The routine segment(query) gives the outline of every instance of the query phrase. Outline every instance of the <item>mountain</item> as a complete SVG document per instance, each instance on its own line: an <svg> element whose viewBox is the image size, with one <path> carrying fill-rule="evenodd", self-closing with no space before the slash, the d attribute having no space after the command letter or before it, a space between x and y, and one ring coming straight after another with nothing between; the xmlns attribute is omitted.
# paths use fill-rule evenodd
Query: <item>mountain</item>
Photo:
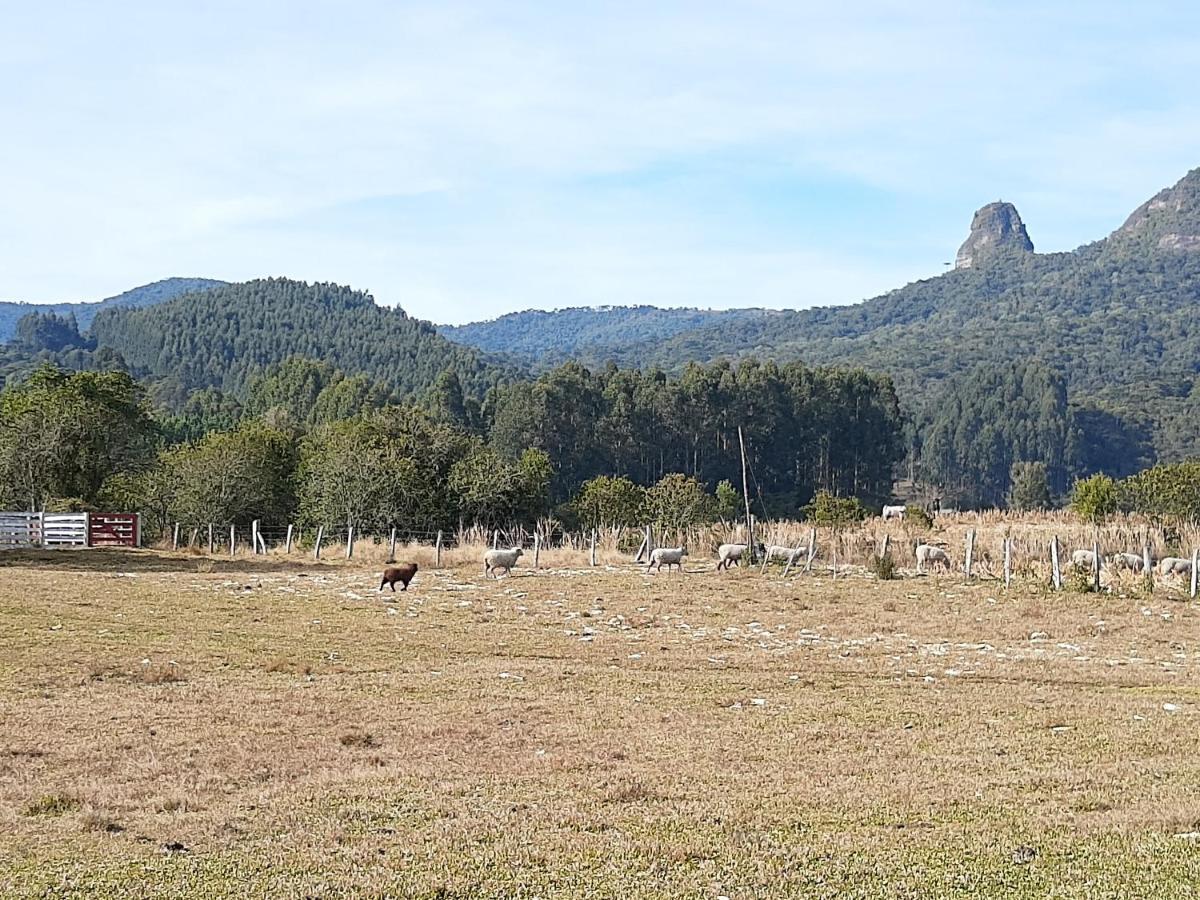
<svg viewBox="0 0 1200 900"><path fill-rule="evenodd" d="M970 234L956 255L955 268L966 268L983 263L998 253L1013 251L1020 253L1033 253L1034 247L1018 212L1013 204L999 201L986 205L976 212L971 224Z"/></svg>
<svg viewBox="0 0 1200 900"><path fill-rule="evenodd" d="M493 320L460 326L438 326L439 332L450 340L486 351L516 356L545 369L571 358L595 366L641 340L657 340L707 326L735 326L737 322L760 315L762 310L704 310L692 308L665 308L643 305L560 309L552 312L530 310L507 314Z"/></svg>
<svg viewBox="0 0 1200 900"><path fill-rule="evenodd" d="M242 397L251 378L294 355L321 361L348 375L363 375L401 395L427 390L444 370L454 371L466 391L478 396L488 387L512 377L516 371L476 350L447 341L428 323L413 319L398 308L379 307L369 294L334 284L312 284L286 279L267 279L219 286L140 309L114 307L97 314L89 334L99 353L117 353L133 371L158 382L158 396L180 402L191 392L212 387Z"/></svg>
<svg viewBox="0 0 1200 900"><path fill-rule="evenodd" d="M202 278L185 278L173 277L134 288L118 295L94 302L69 302L45 304L33 304L21 302L0 302L0 343L10 340L15 335L17 322L28 313L52 313L63 316L74 315L80 329L87 329L95 317L102 310L118 307L144 307L164 302L184 293L206 290L226 283L218 280Z"/></svg>

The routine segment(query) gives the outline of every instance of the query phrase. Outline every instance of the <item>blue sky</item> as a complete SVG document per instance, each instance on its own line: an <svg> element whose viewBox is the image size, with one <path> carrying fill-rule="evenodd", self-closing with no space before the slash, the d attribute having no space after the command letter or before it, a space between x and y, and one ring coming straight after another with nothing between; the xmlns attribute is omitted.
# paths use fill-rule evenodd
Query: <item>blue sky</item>
<svg viewBox="0 0 1200 900"><path fill-rule="evenodd" d="M351 284L425 319L459 323L519 309L610 303L795 307L855 301L939 272L964 238L974 208L997 198L1015 202L1039 250L1065 250L1106 235L1138 204L1200 164L1200 5L1187 2L773 2L604 3L196 2L19 3L0 0L0 298L36 301L96 299L173 274L239 280L271 274Z"/></svg>

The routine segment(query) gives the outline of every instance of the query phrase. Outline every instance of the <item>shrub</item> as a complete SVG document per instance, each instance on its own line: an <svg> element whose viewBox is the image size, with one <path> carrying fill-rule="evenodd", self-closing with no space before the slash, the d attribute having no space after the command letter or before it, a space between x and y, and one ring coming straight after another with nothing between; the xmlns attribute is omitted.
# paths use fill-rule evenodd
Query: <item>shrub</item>
<svg viewBox="0 0 1200 900"><path fill-rule="evenodd" d="M905 506L905 520L910 522L921 528L928 529L933 528L933 519L922 507L916 506Z"/></svg>
<svg viewBox="0 0 1200 900"><path fill-rule="evenodd" d="M1200 461L1158 465L1131 476L1120 483L1120 502L1134 511L1142 513L1157 520L1195 521L1200 520Z"/></svg>
<svg viewBox="0 0 1200 900"><path fill-rule="evenodd" d="M867 568L880 580L896 580L899 576L897 572L895 563L891 555L888 554L881 557L877 555L872 555Z"/></svg>
<svg viewBox="0 0 1200 900"><path fill-rule="evenodd" d="M1095 524L1101 523L1107 518L1117 512L1119 501L1119 487L1115 480L1103 474L1097 474L1088 478L1077 480L1072 488L1071 508L1084 521Z"/></svg>
<svg viewBox="0 0 1200 900"><path fill-rule="evenodd" d="M800 509L805 520L817 525L825 525L839 527L864 520L868 514L866 509L857 497L837 497L827 491L819 491L809 504Z"/></svg>
<svg viewBox="0 0 1200 900"><path fill-rule="evenodd" d="M1011 486L1009 501L1010 508L1020 511L1039 510L1049 508L1051 503L1048 473L1045 463L1039 462L1018 461L1013 464L1010 474Z"/></svg>

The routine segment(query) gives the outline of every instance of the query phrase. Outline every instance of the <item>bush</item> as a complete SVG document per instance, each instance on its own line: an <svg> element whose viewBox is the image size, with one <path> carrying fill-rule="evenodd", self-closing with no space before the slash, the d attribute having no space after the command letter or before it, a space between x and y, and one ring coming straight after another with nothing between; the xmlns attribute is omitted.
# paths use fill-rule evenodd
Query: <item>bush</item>
<svg viewBox="0 0 1200 900"><path fill-rule="evenodd" d="M646 509L651 519L660 527L677 530L713 521L715 502L696 478L676 473L665 476L646 492Z"/></svg>
<svg viewBox="0 0 1200 900"><path fill-rule="evenodd" d="M1157 520L1200 521L1200 461L1187 462L1154 466L1124 480L1119 485L1119 502L1134 511L1142 513Z"/></svg>
<svg viewBox="0 0 1200 900"><path fill-rule="evenodd" d="M867 568L880 580L896 580L899 576L897 572L895 563L891 555L888 554L881 557L877 555L872 555Z"/></svg>
<svg viewBox="0 0 1200 900"><path fill-rule="evenodd" d="M809 504L801 508L801 513L804 519L816 525L824 525L840 527L864 520L869 513L857 497L837 497L827 491L819 491Z"/></svg>
<svg viewBox="0 0 1200 900"><path fill-rule="evenodd" d="M1118 485L1114 479L1102 474L1097 474L1088 478L1077 480L1072 489L1071 509L1085 522L1099 524L1118 511L1120 493Z"/></svg>
<svg viewBox="0 0 1200 900"><path fill-rule="evenodd" d="M921 528L928 529L933 528L933 519L922 507L916 506L905 506L905 520L914 524Z"/></svg>
<svg viewBox="0 0 1200 900"><path fill-rule="evenodd" d="M1018 461L1014 463L1010 473L1011 487L1009 501L1010 508L1020 511L1040 510L1049 508L1051 504L1049 481L1046 464L1039 462Z"/></svg>

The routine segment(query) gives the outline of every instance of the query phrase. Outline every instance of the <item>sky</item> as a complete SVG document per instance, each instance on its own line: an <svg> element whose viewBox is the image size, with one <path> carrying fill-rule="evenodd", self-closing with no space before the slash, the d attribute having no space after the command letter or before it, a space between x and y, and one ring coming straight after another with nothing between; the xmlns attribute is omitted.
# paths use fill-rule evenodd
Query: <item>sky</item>
<svg viewBox="0 0 1200 900"><path fill-rule="evenodd" d="M870 0L839 2L397 2L212 1L0 2L0 299L38 302L99 299L160 278L195 275L236 281L274 275L347 284L438 323L463 323L521 309L612 304L795 308L853 302L946 270L978 207L997 198L1015 202L1039 251L1068 250L1111 233L1138 204L1200 164L1200 4L1186 2Z"/></svg>

